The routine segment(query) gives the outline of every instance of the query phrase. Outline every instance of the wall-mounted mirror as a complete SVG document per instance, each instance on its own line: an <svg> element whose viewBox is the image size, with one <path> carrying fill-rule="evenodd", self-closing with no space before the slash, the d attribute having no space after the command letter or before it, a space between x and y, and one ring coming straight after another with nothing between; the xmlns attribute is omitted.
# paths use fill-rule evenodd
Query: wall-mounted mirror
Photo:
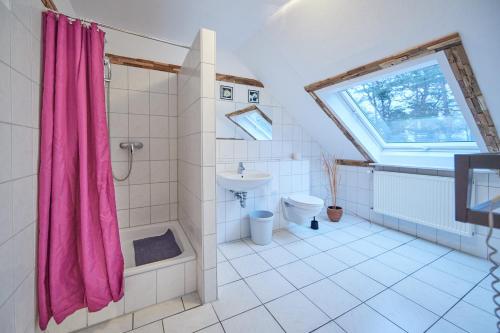
<svg viewBox="0 0 500 333"><path fill-rule="evenodd" d="M255 105L250 105L235 111L223 112L226 110L218 110L217 115L217 138L226 139L255 140L272 140L272 128L271 109L263 111Z"/></svg>

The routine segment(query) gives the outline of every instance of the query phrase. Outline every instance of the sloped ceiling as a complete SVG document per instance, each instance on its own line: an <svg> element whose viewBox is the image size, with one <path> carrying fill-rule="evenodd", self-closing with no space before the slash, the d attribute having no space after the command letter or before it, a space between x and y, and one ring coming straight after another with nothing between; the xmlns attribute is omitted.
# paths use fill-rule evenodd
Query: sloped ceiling
<svg viewBox="0 0 500 333"><path fill-rule="evenodd" d="M496 125L500 127L500 73L499 69L500 49L500 0L426 0L412 1L390 0L294 0L273 15L266 25L236 53L292 115L316 139L327 149L345 158L361 159L361 155L319 108L302 88L308 84L341 73L353 68L454 32L459 32Z"/></svg>
<svg viewBox="0 0 500 333"><path fill-rule="evenodd" d="M303 88L311 83L454 32L459 32L497 128L500 128L500 75L499 67L500 51L500 0L494 0L308 0L261 0L245 1L223 0L119 0L69 0L77 15L90 18L133 31L190 44L193 37L201 26L217 31L218 62L228 74L252 76L262 81L270 91L291 114L324 148L346 159L362 159L361 155L313 101ZM242 68L240 73L231 73L231 67L238 71ZM234 52L238 58L231 57Z"/></svg>
<svg viewBox="0 0 500 333"><path fill-rule="evenodd" d="M190 45L194 37L200 28L206 28L216 31L218 46L227 51L233 51L257 32L272 14L289 0L259 0L245 1L223 0L75 0L69 0L78 15L86 17L118 27L156 37L179 42L186 45Z"/></svg>

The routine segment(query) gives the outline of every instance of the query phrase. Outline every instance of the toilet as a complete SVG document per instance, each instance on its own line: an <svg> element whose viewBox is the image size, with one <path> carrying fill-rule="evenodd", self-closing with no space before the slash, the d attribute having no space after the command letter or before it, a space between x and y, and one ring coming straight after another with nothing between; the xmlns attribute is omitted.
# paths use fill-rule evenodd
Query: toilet
<svg viewBox="0 0 500 333"><path fill-rule="evenodd" d="M285 198L282 198L282 204L283 214L286 220L293 222L297 224L303 224L309 222L316 216L320 213L324 205L324 201L320 198L314 196L301 194L292 194Z"/></svg>

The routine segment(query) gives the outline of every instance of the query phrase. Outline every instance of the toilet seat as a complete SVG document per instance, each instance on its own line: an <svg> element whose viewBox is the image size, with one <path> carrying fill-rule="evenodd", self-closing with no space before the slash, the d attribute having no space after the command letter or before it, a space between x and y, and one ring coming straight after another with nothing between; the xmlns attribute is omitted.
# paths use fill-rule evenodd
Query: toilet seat
<svg viewBox="0 0 500 333"><path fill-rule="evenodd" d="M295 206L309 208L322 206L324 205L324 201L320 198L314 196L299 194L293 194L288 197L288 201Z"/></svg>

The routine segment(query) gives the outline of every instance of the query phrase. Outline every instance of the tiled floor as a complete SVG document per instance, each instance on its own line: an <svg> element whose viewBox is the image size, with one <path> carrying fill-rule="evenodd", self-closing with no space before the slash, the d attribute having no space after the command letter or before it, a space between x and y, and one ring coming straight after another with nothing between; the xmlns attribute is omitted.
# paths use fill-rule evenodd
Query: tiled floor
<svg viewBox="0 0 500 333"><path fill-rule="evenodd" d="M218 268L219 299L214 303L196 307L134 330L133 333L203 332L313 332L423 332L438 333L461 332L496 332L492 292L487 277L489 266L487 261L369 223L356 217L345 216L340 224L321 222L319 231L296 226L275 233L271 244L263 247L255 245L248 239L219 245Z"/></svg>

